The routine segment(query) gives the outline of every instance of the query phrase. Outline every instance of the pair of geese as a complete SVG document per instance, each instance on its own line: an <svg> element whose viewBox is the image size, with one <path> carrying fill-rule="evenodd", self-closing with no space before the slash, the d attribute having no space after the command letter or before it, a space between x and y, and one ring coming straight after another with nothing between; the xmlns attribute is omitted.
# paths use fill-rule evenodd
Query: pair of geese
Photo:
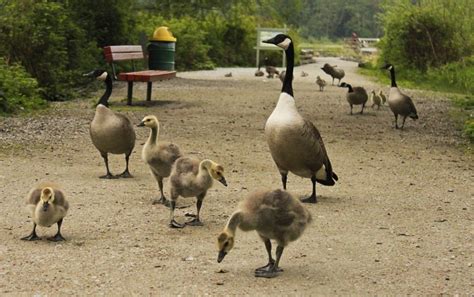
<svg viewBox="0 0 474 297"><path fill-rule="evenodd" d="M280 96L277 105L268 119L265 126L265 135L273 159L280 173L284 190L257 191L252 193L241 202L237 210L230 217L224 229L217 239L218 249L218 262L221 262L234 245L236 229L239 228L244 231L256 230L265 245L268 256L268 264L255 270L255 276L269 278L277 276L281 271L279 264L284 248L291 242L297 240L311 221L311 215L301 202L316 203L316 182L329 186L334 185L338 178L332 167L319 131L312 123L301 116L296 108L292 86L294 59L294 47L290 37L282 33L264 42L275 44L284 49L288 60L285 78ZM58 233L55 237L61 239L60 230L62 220L66 213L68 206L62 193L51 187L38 186L29 194L29 203L33 214L34 228L32 233L36 236L35 229L37 224L47 226L58 223ZM312 180L312 194L307 198L301 201L286 191L287 176L289 172ZM198 164L193 162L176 163L173 170L179 173L184 172L195 174L206 167L202 162ZM46 205L52 204L61 209L55 216L46 222L35 214L45 212ZM152 128L149 140L157 137L159 129L153 129L151 124L147 126L147 121L154 122L153 117L147 117L139 124ZM121 176L129 178L128 161L132 148L124 152L118 152L126 155L127 167ZM111 177L107 161L107 153L113 153L118 151L104 151L99 149L107 167L107 177ZM272 251L271 238L277 242L276 259L272 258ZM103 104L99 104L96 111L112 112ZM96 72L96 76L107 80L108 75ZM185 191L178 194L184 196L190 193ZM215 175L213 179L219 179L220 175ZM198 198L197 206L199 211L199 201L203 200ZM117 114L117 120L124 118ZM171 182L173 185L173 173L171 173ZM31 235L23 239L31 240ZM171 196L175 195L172 187ZM64 201L61 207L59 201ZM93 133L91 125L91 137ZM155 121L157 127L159 122Z"/></svg>

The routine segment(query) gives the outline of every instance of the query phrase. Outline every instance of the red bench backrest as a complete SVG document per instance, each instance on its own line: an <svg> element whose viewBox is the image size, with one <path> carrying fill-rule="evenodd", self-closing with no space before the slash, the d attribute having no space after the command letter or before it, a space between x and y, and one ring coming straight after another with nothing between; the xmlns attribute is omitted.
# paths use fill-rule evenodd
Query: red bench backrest
<svg viewBox="0 0 474 297"><path fill-rule="evenodd" d="M139 45L117 45L115 46L108 46L104 47L104 55L107 62L111 63L115 61L132 60L144 59L143 48Z"/></svg>

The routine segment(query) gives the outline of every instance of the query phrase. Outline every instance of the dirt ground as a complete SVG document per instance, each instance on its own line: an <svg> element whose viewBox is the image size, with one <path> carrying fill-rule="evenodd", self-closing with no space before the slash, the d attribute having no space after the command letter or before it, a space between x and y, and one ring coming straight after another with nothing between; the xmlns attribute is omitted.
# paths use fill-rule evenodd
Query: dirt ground
<svg viewBox="0 0 474 297"><path fill-rule="evenodd" d="M265 249L255 232L238 232L235 247L221 264L217 264L216 237L240 200L256 188L281 188L279 174L272 160L264 138L263 127L278 99L281 85L279 80L252 76L255 69L221 69L214 71L179 73L177 79L155 84L152 104L125 107L126 86L120 82L113 87L112 108L124 113L136 124L147 114L155 114L161 121L161 139L174 142L188 155L212 159L224 165L229 187L216 183L205 198L202 211L203 227L187 227L180 230L167 228L169 210L160 205L151 205L152 198L158 195L158 187L140 156L149 131L144 128L136 128L137 142L131 161L132 179L103 180L98 178L105 170L102 159L90 141L88 126L94 115L93 104L102 94L72 102L53 104L49 110L33 115L0 119L0 295L304 295L323 296L346 295L470 295L474 294L473 261L473 159L450 117L450 103L440 94L408 90L418 108L420 119L415 122L408 118L405 131L393 129L393 116L386 105L379 111L368 108L364 114L350 116L345 96L346 89L330 86L323 92L319 92L314 82L317 74L329 79L319 68L328 61L346 70L346 82L371 88L389 90L356 74L356 63L322 58L318 63L295 68L294 91L297 105L301 113L315 124L321 132L334 168L340 179L334 187L318 186L319 204L307 206L315 219L303 236L285 249L281 263L284 272L275 279L254 278L253 270L267 262ZM45 179L62 184L71 206L63 225L63 234L68 240L62 243L20 241L31 231L32 225L25 208L24 196L34 184ZM311 189L311 181L289 174L288 189L299 197L307 196ZM195 198L180 199L181 206L190 206L176 211L176 220L183 223L185 213L195 211ZM124 167L124 156L112 155L111 172L120 173ZM55 226L37 229L40 236L52 235L57 231ZM137 84L134 96L145 98L145 84ZM234 74L231 78L223 77L229 70ZM303 70L310 74L306 77L300 77Z"/></svg>

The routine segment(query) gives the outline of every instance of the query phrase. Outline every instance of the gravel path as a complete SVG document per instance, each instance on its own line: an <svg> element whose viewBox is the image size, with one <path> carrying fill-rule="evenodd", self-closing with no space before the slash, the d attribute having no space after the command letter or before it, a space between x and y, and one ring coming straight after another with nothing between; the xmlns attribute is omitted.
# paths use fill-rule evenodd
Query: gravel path
<svg viewBox="0 0 474 297"><path fill-rule="evenodd" d="M123 112L136 124L146 114L155 114L161 121L161 139L176 142L187 155L210 158L224 165L228 187L215 183L204 201L202 212L203 227L188 227L178 230L167 228L168 209L150 204L158 193L157 186L139 155L149 133L146 129L137 128L137 144L131 158L132 180L101 180L96 177L105 173L102 159L90 142L88 126L94 114L93 104L99 97L55 104L49 109L31 116L0 118L0 194L0 294L5 295L255 295L471 295L474 291L473 266L473 156L464 153L465 144L451 119L449 101L436 93L405 90L412 96L419 111L420 121L408 120L404 132L392 128L392 116L386 105L379 111L368 108L366 114L350 116L344 89L331 85L321 94L314 82L317 74L329 79L319 68L326 62L335 63L346 71L346 82L371 88L389 90L356 74L356 63L322 58L316 63L295 68L294 90L299 111L319 128L340 181L333 187L318 186L319 204L308 206L315 220L303 236L284 251L281 266L286 270L276 279L256 279L252 271L266 262L264 246L254 232L237 234L235 247L221 264L217 264L216 237L240 200L256 188L280 188L280 177L270 156L263 134L264 124L276 103L281 85L279 80L253 77L254 69L226 69L180 73L177 79L156 84L154 92L155 101L130 108L124 105L125 84L117 83L113 93L113 109ZM18 239L30 233L32 225L24 206L24 198L30 187L41 180L52 180L61 184L70 201L71 209L63 224L63 234L68 240L64 243L25 242ZM301 198L311 192L310 181L289 174L288 189ZM179 204L190 207L177 210L176 219L182 223L185 212L194 211L195 199L180 199ZM112 173L122 172L124 164L122 156L111 156ZM137 84L135 97L145 98L145 84ZM53 235L56 228L38 228L39 236ZM307 77L300 77L301 70L309 73ZM223 76L232 71L231 79Z"/></svg>

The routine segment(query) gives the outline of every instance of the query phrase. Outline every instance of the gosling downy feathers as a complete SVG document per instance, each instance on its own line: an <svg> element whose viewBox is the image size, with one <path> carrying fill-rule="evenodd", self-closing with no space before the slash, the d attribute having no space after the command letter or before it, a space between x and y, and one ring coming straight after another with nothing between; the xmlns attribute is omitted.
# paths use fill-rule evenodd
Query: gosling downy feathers
<svg viewBox="0 0 474 297"><path fill-rule="evenodd" d="M320 76L318 75L316 80L316 84L319 86L319 90L322 92L323 91L325 86L326 86L326 81L320 78Z"/></svg>
<svg viewBox="0 0 474 297"><path fill-rule="evenodd" d="M350 113L352 116L353 112L353 105L362 105L362 110L361 108L360 114L363 114L363 111L366 103L368 99L368 95L366 91L363 87L353 87L349 84L348 84L344 82L340 84L340 87L344 87L348 88L348 93L346 94L346 98L348 102L350 105Z"/></svg>
<svg viewBox="0 0 474 297"><path fill-rule="evenodd" d="M375 90L372 90L371 92L370 99L371 103L372 101L372 106L370 107L374 108L374 106L377 106L377 110L379 110L381 105L381 100L380 96L375 93Z"/></svg>
<svg viewBox="0 0 474 297"><path fill-rule="evenodd" d="M161 195L160 199L154 199L153 204L161 203L167 205L168 203L163 191L163 179L170 176L173 164L178 158L182 156L179 147L172 143L158 141L160 126L158 119L153 114L145 117L137 126L140 127L146 127L150 128L150 135L142 150L142 158L149 167L152 174L158 184Z"/></svg>
<svg viewBox="0 0 474 297"><path fill-rule="evenodd" d="M36 240L40 240L36 233L36 225L47 227L57 223L58 229L56 235L52 237L48 238L48 240L55 241L60 241L65 240L60 231L63 219L66 215L69 208L69 204L65 197L63 192L59 189L57 185L50 183L41 183L30 190L27 197L27 206L33 221L33 229L30 235L29 235L20 239L31 241Z"/></svg>
<svg viewBox="0 0 474 297"><path fill-rule="evenodd" d="M174 219L174 211L176 206L176 202L179 196L184 197L196 197L197 201L196 205L197 211L197 215L190 215L195 218L185 224L189 225L196 226L201 226L202 222L200 220L200 211L202 204L207 192L213 185L213 180L217 180L225 186L228 186L224 174L224 168L220 165L211 160L207 159L202 161L187 157L181 157L176 160L171 173L170 182L171 187L170 220L169 226L173 228L184 228L183 224L177 223Z"/></svg>
<svg viewBox="0 0 474 297"><path fill-rule="evenodd" d="M381 91L380 89L378 94L381 99L382 103L383 106L386 102L386 96L384 95L382 89Z"/></svg>
<svg viewBox="0 0 474 297"><path fill-rule="evenodd" d="M326 74L327 74L331 76L332 78L332 85L334 85L334 78L336 78L340 81L338 82L339 84L341 80L345 75L345 73L343 69L341 69L337 68L337 65L332 66L327 63L321 68Z"/></svg>
<svg viewBox="0 0 474 297"><path fill-rule="evenodd" d="M291 172L299 176L311 179L313 187L311 196L303 200L303 202L316 203L316 182L330 186L334 185L338 178L334 172L319 131L311 122L303 118L297 110L293 96L292 84L294 63L294 49L292 41L290 37L283 34L279 34L273 38L264 42L274 44L284 49L287 57L287 66L285 78L279 99L275 108L265 124L265 135L272 157L276 164L281 175L283 187L286 191L287 173Z"/></svg>
<svg viewBox="0 0 474 297"><path fill-rule="evenodd" d="M289 243L298 239L302 234L307 226L311 221L311 215L298 199L294 198L290 193L280 190L275 190L271 191L258 191L250 194L246 199L241 202L237 211L235 211L229 219L223 231L218 237L218 260L219 264L234 245L235 235L237 227L243 231L250 231L255 230L263 241L265 245L268 256L268 264L255 270L255 277L262 277L271 278L277 276L282 271L279 267L279 263L284 249ZM276 252L276 261L272 256L272 251L271 239L276 241L277 245Z"/></svg>
<svg viewBox="0 0 474 297"><path fill-rule="evenodd" d="M126 166L125 171L117 177L132 177L129 171L129 158L134 148L136 135L131 121L124 115L114 112L108 108L108 101L112 91L112 78L105 70L96 70L84 75L94 77L100 80L104 80L106 85L106 91L100 99L96 109L95 115L90 126L90 133L91 139L94 145L99 151L104 160L107 173L100 178L116 178L110 173L108 162L108 154L125 154Z"/></svg>
<svg viewBox="0 0 474 297"><path fill-rule="evenodd" d="M411 98L400 91L396 83L395 72L395 67L391 64L387 64L381 69L385 69L390 71L391 79L391 86L388 99L388 104L394 115L395 119L395 126L397 130L399 128L398 123L398 115L401 115L403 118L401 129L403 129L405 122L406 118L409 117L415 120L418 119L417 111L413 102Z"/></svg>

